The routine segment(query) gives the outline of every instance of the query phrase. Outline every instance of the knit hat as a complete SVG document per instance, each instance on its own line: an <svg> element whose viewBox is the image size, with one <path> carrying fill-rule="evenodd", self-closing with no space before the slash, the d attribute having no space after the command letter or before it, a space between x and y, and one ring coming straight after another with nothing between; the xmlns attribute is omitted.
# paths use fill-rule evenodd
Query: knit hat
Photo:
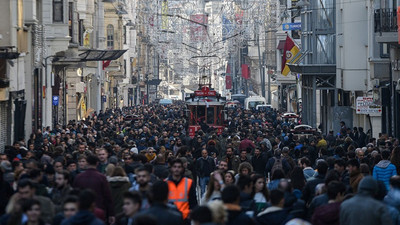
<svg viewBox="0 0 400 225"><path fill-rule="evenodd" d="M363 178L359 184L358 188L358 192L367 192L371 194L375 194L378 190L378 184L376 180L371 176L367 176Z"/></svg>

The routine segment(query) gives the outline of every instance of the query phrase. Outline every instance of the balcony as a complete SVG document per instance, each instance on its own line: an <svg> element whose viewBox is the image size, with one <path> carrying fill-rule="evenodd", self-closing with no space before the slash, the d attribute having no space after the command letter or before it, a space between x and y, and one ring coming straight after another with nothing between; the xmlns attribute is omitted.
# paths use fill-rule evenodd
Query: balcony
<svg viewBox="0 0 400 225"><path fill-rule="evenodd" d="M374 28L376 39L377 42L381 43L385 43L398 42L397 25L397 13L396 9L377 9L374 13Z"/></svg>

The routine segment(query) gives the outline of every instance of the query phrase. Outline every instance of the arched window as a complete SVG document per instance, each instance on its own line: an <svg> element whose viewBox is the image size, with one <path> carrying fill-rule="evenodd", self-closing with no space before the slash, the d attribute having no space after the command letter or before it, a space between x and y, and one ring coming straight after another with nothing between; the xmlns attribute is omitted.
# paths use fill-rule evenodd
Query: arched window
<svg viewBox="0 0 400 225"><path fill-rule="evenodd" d="M109 24L108 26L107 24L107 49L111 49L110 50L114 49L114 29L113 25Z"/></svg>

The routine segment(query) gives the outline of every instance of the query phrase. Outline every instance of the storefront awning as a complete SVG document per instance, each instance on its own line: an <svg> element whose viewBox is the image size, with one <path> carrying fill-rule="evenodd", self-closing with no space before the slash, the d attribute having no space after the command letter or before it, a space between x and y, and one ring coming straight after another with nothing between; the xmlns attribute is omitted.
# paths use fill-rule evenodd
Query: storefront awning
<svg viewBox="0 0 400 225"><path fill-rule="evenodd" d="M19 57L20 53L16 52L15 47L13 46L3 46L1 47L0 48L0 59L15 59Z"/></svg>
<svg viewBox="0 0 400 225"><path fill-rule="evenodd" d="M127 50L87 50L86 52L79 54L79 56L81 59L81 61L100 61L111 60L115 60L122 56Z"/></svg>
<svg viewBox="0 0 400 225"><path fill-rule="evenodd" d="M289 67L291 72L303 74L301 75L335 75L336 73L336 64L287 64Z"/></svg>
<svg viewBox="0 0 400 225"><path fill-rule="evenodd" d="M72 63L76 62L99 61L115 60L121 57L127 50L88 50L78 55L80 56L76 57L78 58L59 58L58 62L62 63L63 62L67 62Z"/></svg>

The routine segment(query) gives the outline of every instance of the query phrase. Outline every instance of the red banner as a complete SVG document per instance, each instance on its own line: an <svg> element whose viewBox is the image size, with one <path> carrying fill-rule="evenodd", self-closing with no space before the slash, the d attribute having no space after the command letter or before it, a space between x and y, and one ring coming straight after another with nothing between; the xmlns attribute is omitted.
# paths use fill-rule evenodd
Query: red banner
<svg viewBox="0 0 400 225"><path fill-rule="evenodd" d="M225 77L226 85L226 89L232 89L232 77L230 75L226 75Z"/></svg>
<svg viewBox="0 0 400 225"><path fill-rule="evenodd" d="M398 6L397 11L397 20L398 34L398 42L400 45L400 6Z"/></svg>
<svg viewBox="0 0 400 225"><path fill-rule="evenodd" d="M249 79L250 77L250 73L249 68L247 64L242 64L241 69L242 67L242 77L245 79Z"/></svg>

